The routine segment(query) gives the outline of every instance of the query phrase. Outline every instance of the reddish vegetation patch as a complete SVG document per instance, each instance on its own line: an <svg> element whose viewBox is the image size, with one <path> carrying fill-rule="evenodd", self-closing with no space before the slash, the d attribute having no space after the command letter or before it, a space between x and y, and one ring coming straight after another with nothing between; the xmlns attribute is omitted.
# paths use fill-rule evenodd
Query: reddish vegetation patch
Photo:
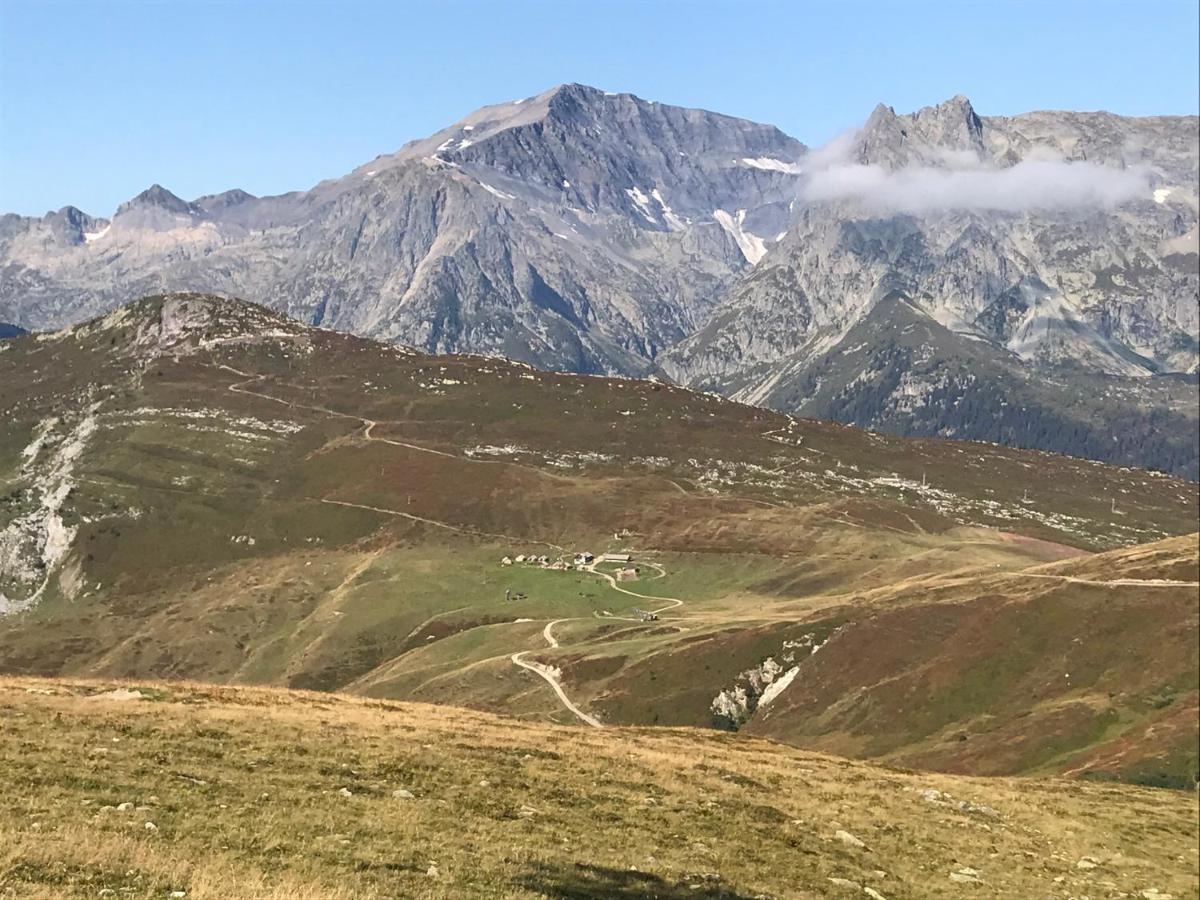
<svg viewBox="0 0 1200 900"><path fill-rule="evenodd" d="M1142 729L1161 717L1155 706L1194 688L1199 659L1196 597L1194 588L1093 585L1054 579L1033 579L1016 576L991 579L992 593L959 601L856 612L859 618L835 634L819 653L805 660L791 686L746 726L748 731L807 747L973 774L1015 773L1068 767L1059 760L1078 759L1127 721ZM1197 742L1197 717L1172 714L1170 729L1160 722L1154 740L1132 741L1120 772L1136 770L1135 763L1159 752L1168 733L1181 736L1174 745ZM1186 778L1195 762L1171 750L1162 766L1164 778Z"/></svg>
<svg viewBox="0 0 1200 900"><path fill-rule="evenodd" d="M626 627L609 627L597 632L601 637L591 639L588 643L595 644L611 643L626 640L634 636L646 633L646 626L635 625L631 624Z"/></svg>
<svg viewBox="0 0 1200 900"><path fill-rule="evenodd" d="M1125 780L1154 785L1192 789L1200 778L1200 757L1196 737L1197 722L1200 718L1200 692L1194 691L1183 698L1174 699L1160 714L1128 730L1116 739L1102 744L1072 758L1063 767L1064 774Z"/></svg>
<svg viewBox="0 0 1200 900"><path fill-rule="evenodd" d="M903 765L961 774L990 775L1007 775L1025 772L1058 755L1062 749L1075 747L1099 739L1115 720L1116 712L1108 705L1097 706L1083 701L1075 701L1017 716L997 724L986 721L964 723L963 727L950 727L937 746L912 752L902 752L892 758Z"/></svg>
<svg viewBox="0 0 1200 900"><path fill-rule="evenodd" d="M1010 532L1001 531L997 534L1002 538L1049 561L1067 559L1092 555L1087 551L1064 544L1029 536Z"/></svg>
<svg viewBox="0 0 1200 900"><path fill-rule="evenodd" d="M426 624L418 633L414 635L410 646L404 649L421 646L428 642L429 637L440 639L483 626L512 622L513 618L502 616L485 616L468 620L464 619L436 619Z"/></svg>
<svg viewBox="0 0 1200 900"><path fill-rule="evenodd" d="M565 679L573 683L580 683L609 677L619 672L626 662L626 656L598 656L588 657L580 655L572 655L557 659L555 663L563 673Z"/></svg>

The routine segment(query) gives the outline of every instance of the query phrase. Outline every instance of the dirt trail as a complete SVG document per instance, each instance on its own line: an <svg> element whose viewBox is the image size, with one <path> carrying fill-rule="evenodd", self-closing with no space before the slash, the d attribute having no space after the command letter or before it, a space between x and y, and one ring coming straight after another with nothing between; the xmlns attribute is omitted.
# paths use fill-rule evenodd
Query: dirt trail
<svg viewBox="0 0 1200 900"><path fill-rule="evenodd" d="M462 456L410 443L386 438L376 437L371 433L375 427L380 424L378 421L364 418L360 421L367 423L364 432L364 436L367 440L401 447L412 450L441 456L458 460L467 460L473 462L491 462L489 461L475 460L471 457Z"/></svg>
<svg viewBox="0 0 1200 900"><path fill-rule="evenodd" d="M545 680L552 688L565 708L586 724L596 728L604 728L603 724L598 720L582 710L572 702L563 689L558 679L557 670L535 663L527 662L522 658L531 651L522 651L513 654L510 658L515 665L533 672Z"/></svg>
<svg viewBox="0 0 1200 900"><path fill-rule="evenodd" d="M1073 576L1026 572L1008 572L1006 576L1059 580L1081 584L1104 586L1176 587L1200 587L1200 582L1163 579L1144 579L1122 578L1107 580L1090 579Z"/></svg>
<svg viewBox="0 0 1200 900"><path fill-rule="evenodd" d="M524 657L531 651L522 651L511 655L510 659L515 665L535 673L550 685L565 708L586 724L600 729L604 725L594 717L580 709L568 696L562 687L557 669L537 663L524 661ZM548 622L542 633L549 647L557 648L561 645L553 635L553 626L573 619L559 619Z"/></svg>
<svg viewBox="0 0 1200 900"><path fill-rule="evenodd" d="M549 542L506 534L494 533L468 528L402 511L329 498L308 498L327 504L359 509L407 519L467 535L499 539L509 543L528 544L539 544L565 553L561 546Z"/></svg>
<svg viewBox="0 0 1200 900"><path fill-rule="evenodd" d="M641 599L655 601L665 601L666 605L647 612L657 614L683 605L685 601L675 598L647 595L634 592L620 586L614 577L602 571L597 570L593 567L587 567L583 570L588 571L605 579L613 590Z"/></svg>
<svg viewBox="0 0 1200 900"><path fill-rule="evenodd" d="M553 637L552 630L555 625L568 620L569 619L559 619L550 622L546 625L543 631L543 636L550 647L555 648L560 646L558 641Z"/></svg>
<svg viewBox="0 0 1200 900"><path fill-rule="evenodd" d="M511 655L511 660L515 665L533 672L546 681L553 689L565 708L586 724L599 728L604 726L597 719L580 709L567 695L560 682L558 670L544 665L525 661L524 657L531 651L522 651ZM678 608L684 604L683 599L640 594L621 587L614 577L591 566L586 566L579 569L604 578L613 590L645 600L664 601L666 605L647 611L655 615L667 610ZM565 622L582 620L575 618L565 618L549 621L541 633L550 648L560 648L560 644L553 634L554 627ZM664 577L666 573L662 566L652 562L650 565L660 573L657 577ZM619 619L626 621L642 622L642 619L624 619L620 617L606 616L604 620Z"/></svg>

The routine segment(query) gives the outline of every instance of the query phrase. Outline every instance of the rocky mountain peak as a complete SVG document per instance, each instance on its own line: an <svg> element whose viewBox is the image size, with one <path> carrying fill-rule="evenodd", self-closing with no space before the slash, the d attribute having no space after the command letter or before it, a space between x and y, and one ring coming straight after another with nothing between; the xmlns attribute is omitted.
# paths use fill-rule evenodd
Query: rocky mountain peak
<svg viewBox="0 0 1200 900"><path fill-rule="evenodd" d="M103 226L103 222L92 217L75 207L68 205L55 212L48 212L42 220L50 234L57 243L63 245L75 245L85 242L85 235Z"/></svg>
<svg viewBox="0 0 1200 900"><path fill-rule="evenodd" d="M191 205L207 212L212 212L229 208L258 198L254 195L240 189L232 189L220 193L207 195L197 198Z"/></svg>
<svg viewBox="0 0 1200 900"><path fill-rule="evenodd" d="M875 106L867 120L863 130L869 130L876 128L883 127L886 123L894 121L897 117L894 108L881 102Z"/></svg>
<svg viewBox="0 0 1200 900"><path fill-rule="evenodd" d="M627 94L620 95L604 91L593 86L573 82L557 85L545 92L542 96L549 96L549 107L561 106L571 103L593 103L601 101L606 97L614 97L619 96L628 98L632 96Z"/></svg>
<svg viewBox="0 0 1200 900"><path fill-rule="evenodd" d="M912 121L918 125L929 140L950 144L956 149L974 149L982 152L984 148L983 137L983 123L966 96L959 94L933 107L926 107L912 114Z"/></svg>
<svg viewBox="0 0 1200 900"><path fill-rule="evenodd" d="M121 355L146 360L166 354L183 355L226 343L248 343L265 339L277 340L305 334L310 329L295 320L254 303L207 294L181 292L150 296L125 305L107 314L48 336L53 340L73 339L84 342L97 339Z"/></svg>
<svg viewBox="0 0 1200 900"><path fill-rule="evenodd" d="M46 214L46 219L56 219L71 225L81 227L91 221L91 217L76 207L68 205L63 207L56 212L50 212Z"/></svg>
<svg viewBox="0 0 1200 900"><path fill-rule="evenodd" d="M133 198L119 206L117 212L118 216L131 211L149 208L160 209L173 213L185 215L192 211L192 206L160 185L156 183Z"/></svg>
<svg viewBox="0 0 1200 900"><path fill-rule="evenodd" d="M545 106L547 118L568 126L575 125L584 125L598 117L602 117L614 107L627 104L641 104L645 102L629 94L616 94L578 83L570 83L557 86L543 95L548 98Z"/></svg>
<svg viewBox="0 0 1200 900"><path fill-rule="evenodd" d="M927 111L931 110L936 113L954 116L965 119L980 121L969 98L962 94L957 94L949 99L931 108L929 107L923 108Z"/></svg>
<svg viewBox="0 0 1200 900"><path fill-rule="evenodd" d="M897 115L891 107L879 103L859 133L855 153L856 161L862 164L872 164L894 169L916 164L942 166L953 163L958 154L970 154L980 159L986 155L983 120L976 114L968 98L962 95L957 95L935 106L924 107L910 114Z"/></svg>
<svg viewBox="0 0 1200 900"><path fill-rule="evenodd" d="M898 154L907 136L893 108L882 103L878 103L858 133L855 144L854 161L862 165L879 164L883 158L890 158Z"/></svg>

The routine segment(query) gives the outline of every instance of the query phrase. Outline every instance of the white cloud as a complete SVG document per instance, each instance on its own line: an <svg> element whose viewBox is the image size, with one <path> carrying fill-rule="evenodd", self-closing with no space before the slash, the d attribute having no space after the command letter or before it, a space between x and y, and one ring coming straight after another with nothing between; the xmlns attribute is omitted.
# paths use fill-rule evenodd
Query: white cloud
<svg viewBox="0 0 1200 900"><path fill-rule="evenodd" d="M832 167L847 164L860 132L856 129L851 129L841 133L819 148L810 150L803 160L802 165L804 171L809 172L826 170Z"/></svg>
<svg viewBox="0 0 1200 900"><path fill-rule="evenodd" d="M1087 162L1067 162L1039 149L1011 167L1000 167L981 161L971 151L945 151L938 166L926 165L890 170L880 166L855 164L847 160L853 144L853 135L843 135L806 158L804 168L807 178L801 189L802 198L810 202L853 200L877 211L919 214L939 210L964 209L1012 212L1090 208L1107 209L1133 199L1150 197L1148 173L1141 167L1118 168Z"/></svg>

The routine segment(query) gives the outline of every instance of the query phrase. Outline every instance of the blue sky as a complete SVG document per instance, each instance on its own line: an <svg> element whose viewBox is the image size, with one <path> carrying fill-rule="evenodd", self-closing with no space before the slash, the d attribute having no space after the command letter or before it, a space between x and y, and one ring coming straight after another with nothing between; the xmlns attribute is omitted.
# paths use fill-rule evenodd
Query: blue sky
<svg viewBox="0 0 1200 900"><path fill-rule="evenodd" d="M237 186L260 195L306 188L437 129L488 103L523 97L568 80L769 122L813 145L863 121L878 101L904 112L964 92L982 114L1006 114L1041 108L1106 109L1125 114L1196 114L1199 16L1197 0L909 2L725 2L657 0L638 2L312 2L155 0L0 0L0 211L37 214L69 204L106 217L122 201L157 181L187 199Z"/></svg>

